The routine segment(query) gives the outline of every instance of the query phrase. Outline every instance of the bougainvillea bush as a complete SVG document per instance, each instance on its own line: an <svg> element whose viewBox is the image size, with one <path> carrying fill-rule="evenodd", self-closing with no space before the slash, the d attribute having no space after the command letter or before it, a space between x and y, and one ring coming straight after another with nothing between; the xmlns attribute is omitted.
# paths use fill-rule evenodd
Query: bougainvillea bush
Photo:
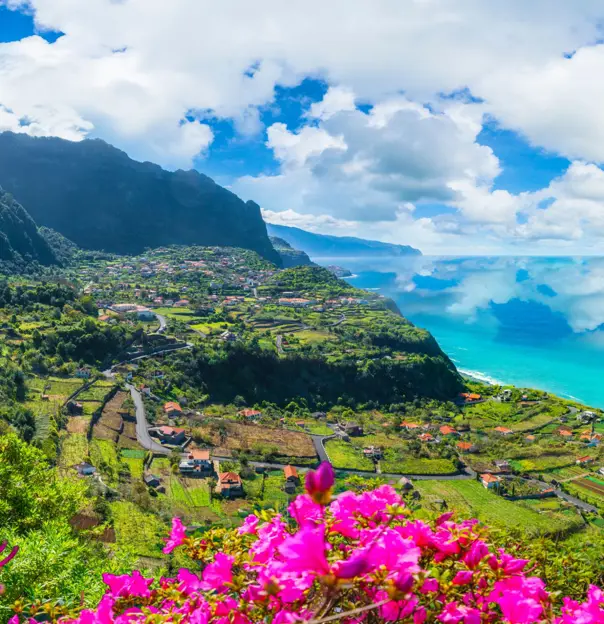
<svg viewBox="0 0 604 624"><path fill-rule="evenodd" d="M200 624L245 624L256 622L287 624L298 622L406 622L410 623L477 624L494 622L576 624L604 623L604 592L593 585L582 604L549 593L543 581L531 574L531 563L490 547L483 527L476 520L454 522L448 512L431 523L414 518L394 489L388 485L358 495L349 491L332 499L333 471L329 464L307 474L306 493L293 500L287 517L268 512L248 516L240 529L213 528L201 537L189 536L181 521L175 518L164 552L182 548L193 562L189 569L180 569L175 578L147 579L139 571L119 576L107 574L103 577L108 589L96 609L63 616L63 621L81 624L102 624L134 622ZM11 624L25 620L24 614L16 614Z"/></svg>

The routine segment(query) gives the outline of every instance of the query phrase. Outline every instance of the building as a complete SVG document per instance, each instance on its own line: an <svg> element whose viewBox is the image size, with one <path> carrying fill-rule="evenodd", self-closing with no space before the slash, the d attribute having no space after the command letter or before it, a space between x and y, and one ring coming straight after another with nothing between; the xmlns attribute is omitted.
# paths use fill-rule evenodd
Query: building
<svg viewBox="0 0 604 624"><path fill-rule="evenodd" d="M497 487L500 482L500 478L489 473L485 473L480 475L480 479L483 486L487 489L492 489Z"/></svg>
<svg viewBox="0 0 604 624"><path fill-rule="evenodd" d="M482 400L482 396L480 394L474 393L460 393L459 397L461 401L465 404L469 404L477 402Z"/></svg>
<svg viewBox="0 0 604 624"><path fill-rule="evenodd" d="M599 473L603 475L604 475L604 467L602 467L599 469Z"/></svg>
<svg viewBox="0 0 604 624"><path fill-rule="evenodd" d="M373 461L379 460L383 458L383 453L382 449L374 446L370 446L363 449L363 454L370 459L375 460Z"/></svg>
<svg viewBox="0 0 604 624"><path fill-rule="evenodd" d="M237 335L227 330L220 335L220 339L226 342L233 342L237 340L238 339Z"/></svg>
<svg viewBox="0 0 604 624"><path fill-rule="evenodd" d="M137 304L122 303L120 304L114 304L109 308L119 314L123 314L134 311L138 308Z"/></svg>
<svg viewBox="0 0 604 624"><path fill-rule="evenodd" d="M405 421L401 423L401 428L403 428L409 430L409 431L419 429L420 425L417 423L409 422Z"/></svg>
<svg viewBox="0 0 604 624"><path fill-rule="evenodd" d="M152 474L148 474L144 476L143 480L144 482L148 487L155 488L159 487L161 485L161 481L160 477L157 476Z"/></svg>
<svg viewBox="0 0 604 624"><path fill-rule="evenodd" d="M163 407L164 414L169 417L176 417L181 416L183 411L181 406L175 402L166 402Z"/></svg>
<svg viewBox="0 0 604 624"><path fill-rule="evenodd" d="M577 414L577 419L580 423L584 424L597 421L598 420L598 416L595 412L586 410Z"/></svg>
<svg viewBox="0 0 604 624"><path fill-rule="evenodd" d="M315 305L317 302L313 300L309 300L301 298L281 298L277 301L279 305L287 307L300 308L309 307L307 306Z"/></svg>
<svg viewBox="0 0 604 624"><path fill-rule="evenodd" d="M421 441L426 443L433 442L435 437L431 434L426 432L419 435L418 438Z"/></svg>
<svg viewBox="0 0 604 624"><path fill-rule="evenodd" d="M143 308L138 308L136 314L137 314L137 318L142 321L151 321L155 319L155 313L150 310L151 309Z"/></svg>
<svg viewBox="0 0 604 624"><path fill-rule="evenodd" d="M213 469L210 453L210 451L206 449L194 449L185 454L179 465L179 469L182 474L188 476L206 476L212 473Z"/></svg>
<svg viewBox="0 0 604 624"><path fill-rule="evenodd" d="M82 462L76 465L75 467L77 471L80 476L86 476L93 475L96 471L95 467L90 464L86 462Z"/></svg>
<svg viewBox="0 0 604 624"><path fill-rule="evenodd" d="M476 446L470 442L458 442L456 446L460 452L465 453L474 453L478 450Z"/></svg>
<svg viewBox="0 0 604 624"><path fill-rule="evenodd" d="M188 307L190 303L189 300L183 299L178 301L177 301L173 304L175 308L176 307Z"/></svg>
<svg viewBox="0 0 604 624"><path fill-rule="evenodd" d="M227 472L218 474L218 483L216 487L216 492L227 498L235 498L243 495L243 486L241 478L237 473L231 472Z"/></svg>
<svg viewBox="0 0 604 624"><path fill-rule="evenodd" d="M285 482L284 489L286 493L290 494L294 494L298 485L299 487L300 481L296 468L290 465L284 466L284 474Z"/></svg>
<svg viewBox="0 0 604 624"><path fill-rule="evenodd" d="M81 403L71 400L67 403L66 407L68 414L73 416L82 415L83 411L83 406Z"/></svg>
<svg viewBox="0 0 604 624"><path fill-rule="evenodd" d="M89 368L83 367L82 368L78 368L75 373L75 376L78 378L86 379L90 378L91 374L91 370Z"/></svg>
<svg viewBox="0 0 604 624"><path fill-rule="evenodd" d="M595 459L589 456L585 456L583 457L577 458L576 463L578 465L586 465L592 463Z"/></svg>
<svg viewBox="0 0 604 624"><path fill-rule="evenodd" d="M263 413L257 410L246 408L238 412L238 416L245 418L246 420L250 420L254 421L260 419Z"/></svg>
<svg viewBox="0 0 604 624"><path fill-rule="evenodd" d="M343 424L342 428L346 435L354 437L355 436L363 436L363 429L360 424L353 422Z"/></svg>
<svg viewBox="0 0 604 624"><path fill-rule="evenodd" d="M498 471L504 473L508 473L512 471L512 467L511 466L507 460L496 460L492 463L497 467Z"/></svg>
<svg viewBox="0 0 604 624"><path fill-rule="evenodd" d="M530 434L526 436L525 439L527 442L531 443L535 442L536 438L536 436L532 434Z"/></svg>
<svg viewBox="0 0 604 624"><path fill-rule="evenodd" d="M494 431L499 434L505 436L507 436L513 434L513 430L510 429L502 426L497 426Z"/></svg>
<svg viewBox="0 0 604 624"><path fill-rule="evenodd" d="M446 436L454 436L458 435L458 433L456 429L448 425L444 425L439 428L441 435Z"/></svg>
<svg viewBox="0 0 604 624"><path fill-rule="evenodd" d="M162 444L175 445L179 445L185 443L185 429L181 428L175 428L168 426L163 426L153 429L148 430L158 436Z"/></svg>

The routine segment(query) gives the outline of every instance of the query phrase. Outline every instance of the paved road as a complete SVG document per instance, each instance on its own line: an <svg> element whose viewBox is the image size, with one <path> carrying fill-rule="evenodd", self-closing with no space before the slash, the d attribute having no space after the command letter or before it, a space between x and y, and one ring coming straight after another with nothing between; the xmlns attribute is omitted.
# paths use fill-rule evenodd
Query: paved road
<svg viewBox="0 0 604 624"><path fill-rule="evenodd" d="M314 447L318 457L321 462L328 462L330 461L323 443L327 440L334 438L335 434L327 436L323 435L314 435L310 434Z"/></svg>
<svg viewBox="0 0 604 624"><path fill-rule="evenodd" d="M156 333L161 334L162 334L166 331L167 325L167 320L165 316L161 315L156 312L154 312L155 315L160 324L160 326Z"/></svg>
<svg viewBox="0 0 604 624"><path fill-rule="evenodd" d="M276 347L279 355L285 355L282 344L283 344L283 336L279 333L276 337Z"/></svg>
<svg viewBox="0 0 604 624"><path fill-rule="evenodd" d="M126 384L126 388L130 391L135 407L136 413L136 433L138 442L146 449L156 453L169 455L171 451L152 439L148 431L149 425L146 418L146 413L141 394L130 384Z"/></svg>

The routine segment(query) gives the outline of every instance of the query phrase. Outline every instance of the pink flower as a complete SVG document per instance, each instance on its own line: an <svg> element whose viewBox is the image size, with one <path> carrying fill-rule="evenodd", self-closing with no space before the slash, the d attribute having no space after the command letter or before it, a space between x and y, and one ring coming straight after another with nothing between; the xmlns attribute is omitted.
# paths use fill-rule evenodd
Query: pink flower
<svg viewBox="0 0 604 624"><path fill-rule="evenodd" d="M347 560L340 561L333 565L332 571L336 577L344 579L350 579L367 574L375 567L372 564L369 557L369 549L362 549L354 552Z"/></svg>
<svg viewBox="0 0 604 624"><path fill-rule="evenodd" d="M203 589L223 589L226 583L232 583L232 568L234 557L218 552L213 563L208 565L203 572Z"/></svg>
<svg viewBox="0 0 604 624"><path fill-rule="evenodd" d="M257 534L257 528L259 521L258 517L252 514L251 514L246 517L242 526L238 528L238 532L240 535L247 534Z"/></svg>
<svg viewBox="0 0 604 624"><path fill-rule="evenodd" d="M317 524L322 522L324 517L324 507L316 502L308 495L301 495L296 497L287 510L300 526L306 523L313 523Z"/></svg>
<svg viewBox="0 0 604 624"><path fill-rule="evenodd" d="M489 550L486 544L480 540L475 540L472 544L469 550L463 555L462 560L470 569L475 569L485 557L489 554Z"/></svg>
<svg viewBox="0 0 604 624"><path fill-rule="evenodd" d="M113 575L107 573L103 574L103 580L109 588L110 593L113 597L134 596L146 596L150 595L149 587L154 579L145 579L138 570L134 570L131 575Z"/></svg>
<svg viewBox="0 0 604 624"><path fill-rule="evenodd" d="M15 557L19 550L19 546L14 546L10 552L6 555L4 559L0 560L0 567L4 566L8 563ZM4 552L8 545L5 540L0 546L0 553Z"/></svg>
<svg viewBox="0 0 604 624"><path fill-rule="evenodd" d="M332 465L328 462L322 462L316 471L310 471L306 474L305 481L305 487L307 492L316 503L325 504L329 501L331 489L335 482L335 474Z"/></svg>
<svg viewBox="0 0 604 624"><path fill-rule="evenodd" d="M172 519L172 529L169 537L163 550L163 554L169 554L176 548L182 545L186 537L186 528L180 519L176 517Z"/></svg>
<svg viewBox="0 0 604 624"><path fill-rule="evenodd" d="M495 583L493 590L489 596L489 600L499 605L506 620L512 624L529 624L539 621L543 612L543 604L548 598L543 581L536 577L527 578L518 576L514 576Z"/></svg>
<svg viewBox="0 0 604 624"><path fill-rule="evenodd" d="M305 525L294 535L286 539L278 548L279 552L287 562L289 567L292 571L305 572L312 572L318 575L325 575L329 573L329 566L325 556L326 543L325 540L325 525L314 528L309 525Z"/></svg>
<svg viewBox="0 0 604 624"><path fill-rule="evenodd" d="M177 578L180 583L180 589L188 595L192 594L198 591L202 586L202 582L196 574L187 569L181 568L178 573Z"/></svg>
<svg viewBox="0 0 604 624"><path fill-rule="evenodd" d="M453 579L452 582L455 585L465 585L469 584L472 580L474 572L470 571L459 571Z"/></svg>

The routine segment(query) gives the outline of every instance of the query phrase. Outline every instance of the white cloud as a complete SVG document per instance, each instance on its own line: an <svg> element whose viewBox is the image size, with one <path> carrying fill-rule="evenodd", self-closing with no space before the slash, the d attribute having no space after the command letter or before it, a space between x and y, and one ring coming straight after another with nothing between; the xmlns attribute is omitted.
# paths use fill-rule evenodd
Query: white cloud
<svg viewBox="0 0 604 624"><path fill-rule="evenodd" d="M411 101L433 101L436 94L467 88L486 100L487 110L528 135L534 142L586 159L603 159L604 117L597 104L602 98L601 85L590 77L601 74L603 60L599 47L584 48L598 39L604 8L600 0L570 3L565 0L509 0L503 4L475 0L384 0L369 3L362 0L312 0L284 3L279 0L212 2L208 0L129 0L123 3L112 0L33 0L0 0L0 4L28 6L34 11L38 26L66 33L52 46L36 36L14 44L0 44L0 103L20 117L34 118L41 132L79 138L92 131L144 157L160 159L158 148L178 142L179 125L191 110L234 119L245 134L259 131L253 108L272 102L275 84L294 85L306 76L324 76L334 87L320 107L315 106L310 114L325 120L338 111L351 110L353 93L363 101L375 103L404 92ZM159 136L162 126L172 128L173 136ZM570 61L563 60L562 53L579 50ZM53 119L68 116L59 126Z"/></svg>
<svg viewBox="0 0 604 624"><path fill-rule="evenodd" d="M268 129L268 144L281 164L279 175L241 178L232 188L273 212L292 211L309 219L329 214L352 229L414 244L413 235L434 250L508 249L513 238L528 247L566 245L572 249L595 246L595 238L604 234L602 210L604 174L593 162L604 163L604 86L598 78L604 70L604 44L600 44L604 10L603 1L517 0L495 3L482 0L309 0L305 2L259 1L161 0L0 0L0 5L26 6L35 13L37 27L66 33L52 45L37 36L0 45L0 129L79 140L87 136L101 136L139 159L149 159L170 167L188 167L214 140L207 118L230 119L241 136L255 136L263 129L257 108L272 104L276 85L294 86L307 76L324 78L330 86L323 100L310 106L303 127L293 132L280 123ZM478 140L485 114L525 135L532 143L576 160L567 173L542 192L516 195L492 186L502 168L496 156ZM413 218L412 205L419 202L446 202L457 209L457 214L426 219ZM355 101L374 106L368 114L356 109ZM540 202L548 196L554 199L544 210ZM464 92L459 98L442 98L453 92ZM470 104L469 93L483 101ZM520 211L527 222L515 223Z"/></svg>

